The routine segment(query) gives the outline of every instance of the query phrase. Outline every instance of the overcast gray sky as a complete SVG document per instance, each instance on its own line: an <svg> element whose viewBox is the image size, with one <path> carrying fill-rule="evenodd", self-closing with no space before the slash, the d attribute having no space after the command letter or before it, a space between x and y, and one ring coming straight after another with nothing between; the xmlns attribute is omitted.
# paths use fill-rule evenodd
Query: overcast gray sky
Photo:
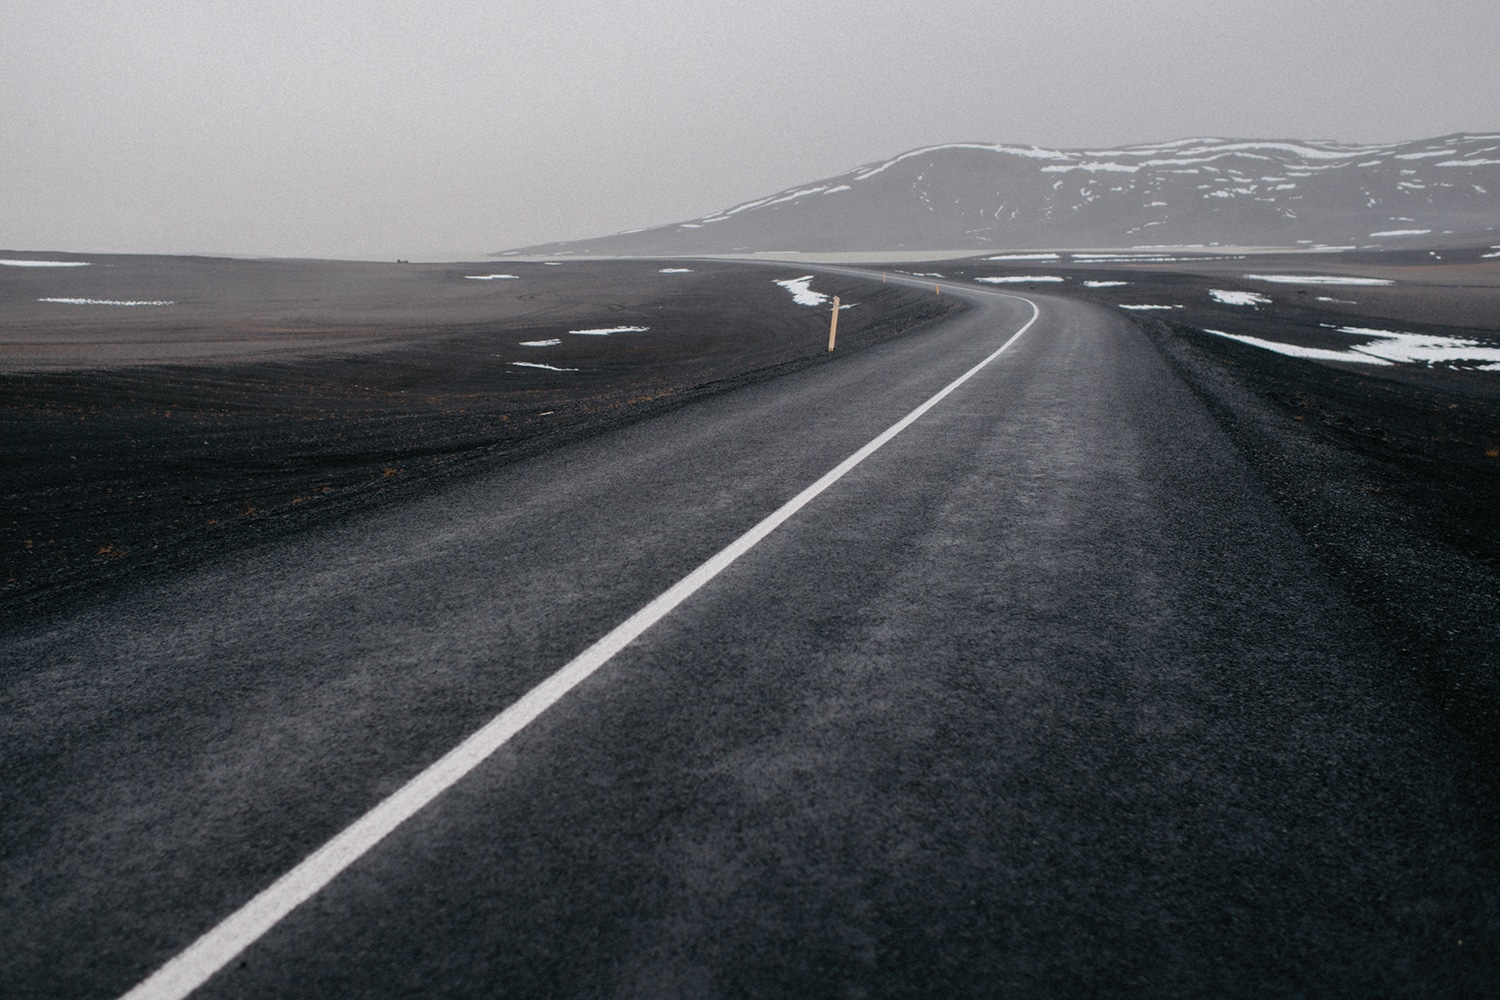
<svg viewBox="0 0 1500 1000"><path fill-rule="evenodd" d="M922 145L968 140L1093 148L1201 135L1387 141L1500 128L1500 5L1493 0L1017 0L836 3L825 0L456 2L396 0L91 2L0 0L0 248L86 251L457 259L540 241L586 237L685 219Z"/></svg>

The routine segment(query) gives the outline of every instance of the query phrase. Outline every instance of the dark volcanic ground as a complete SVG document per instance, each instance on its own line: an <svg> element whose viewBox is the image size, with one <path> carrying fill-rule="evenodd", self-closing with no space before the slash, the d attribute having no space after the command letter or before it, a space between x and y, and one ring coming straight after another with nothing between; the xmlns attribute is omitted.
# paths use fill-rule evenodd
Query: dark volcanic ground
<svg viewBox="0 0 1500 1000"><path fill-rule="evenodd" d="M825 358L829 308L801 306L774 281L806 275L801 268L689 263L689 273L662 273L663 262L431 265L93 256L89 268L0 268L0 615L18 620L43 614L114 585L342 516L349 511L700 396ZM821 277L813 290L843 296L838 350L855 351L961 308L956 301L870 280ZM38 302L45 297L174 303L169 306L74 305ZM589 337L568 330L645 326L650 330ZM518 277L474 281L466 276L502 273Z"/></svg>
<svg viewBox="0 0 1500 1000"><path fill-rule="evenodd" d="M30 619L137 578L335 519L352 511L701 396L802 365L825 363L827 309L799 306L774 281L808 273L802 266L657 261L416 265L105 256L86 268L0 268L0 588L4 617ZM901 268L939 280L1039 276L1065 280L995 286L1063 293L1115 305L1175 307L1127 311L1220 420L1345 586L1373 611L1388 640L1417 663L1434 695L1500 773L1500 450L1500 372L1459 365L1324 363L1293 358L1203 333L1204 328L1327 349L1350 342L1337 326L1393 329L1500 345L1500 261L1480 250L1271 256L1117 254L1111 261L978 259ZM853 351L950 313L958 301L843 272L820 274L813 288L858 304L841 315L839 350ZM1246 279L1264 273L1380 277L1390 286L1293 286ZM70 306L36 301L51 296L175 302L171 307ZM1214 302L1209 290L1254 291L1271 301L1250 307ZM584 337L568 330L646 325L649 331ZM467 274L516 274L480 282ZM579 371L518 367L516 361ZM84 357L111 367L79 368Z"/></svg>
<svg viewBox="0 0 1500 1000"><path fill-rule="evenodd" d="M1335 331L1342 327L1410 332L1500 348L1500 263L1491 247L1463 251L1339 254L1222 256L1179 261L1079 265L1071 261L963 261L930 268L950 278L1016 275L1067 279L997 287L1057 291L1119 306L1171 306L1167 309L1124 309L1219 421L1342 588L1370 612L1384 642L1401 656L1492 775L1500 775L1500 370L1484 370L1474 362L1382 365L1304 360L1203 332L1210 329L1312 348L1341 349L1357 339ZM1246 277L1265 274L1367 277L1392 281L1386 286L1279 285ZM1215 302L1209 291L1253 291L1270 300L1252 307ZM1083 281L1120 283L1085 288Z"/></svg>

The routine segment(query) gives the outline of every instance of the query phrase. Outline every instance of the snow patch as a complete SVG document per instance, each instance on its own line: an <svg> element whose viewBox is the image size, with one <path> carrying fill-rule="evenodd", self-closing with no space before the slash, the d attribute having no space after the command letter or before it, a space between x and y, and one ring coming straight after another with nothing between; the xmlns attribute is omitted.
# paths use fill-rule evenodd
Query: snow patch
<svg viewBox="0 0 1500 1000"><path fill-rule="evenodd" d="M1369 234L1372 237L1392 237L1407 236L1426 235L1431 233L1432 229L1402 229L1377 232ZM1420 185L1411 185L1413 186L1420 187Z"/></svg>
<svg viewBox="0 0 1500 1000"><path fill-rule="evenodd" d="M1131 311L1167 311L1185 308L1181 305L1143 304L1121 304L1118 308Z"/></svg>
<svg viewBox="0 0 1500 1000"><path fill-rule="evenodd" d="M42 302L77 305L92 305L132 307L141 306L168 306L175 305L175 301L165 300L113 300L86 298L73 298L49 297L36 300Z"/></svg>
<svg viewBox="0 0 1500 1000"><path fill-rule="evenodd" d="M511 274L490 274L488 275L465 275L464 277L469 280L518 280L519 276Z"/></svg>
<svg viewBox="0 0 1500 1000"><path fill-rule="evenodd" d="M1125 281L1101 281L1083 281L1083 286L1089 288L1098 288L1121 287L1131 284Z"/></svg>
<svg viewBox="0 0 1500 1000"><path fill-rule="evenodd" d="M701 224L682 224L683 228L702 228L702 224L716 223L727 219L741 212L762 208L813 195L831 193L827 187L818 186L788 190L773 195L737 205L713 216L704 218Z"/></svg>
<svg viewBox="0 0 1500 1000"><path fill-rule="evenodd" d="M580 370L576 368L565 368L539 363L517 362L514 361L509 363L514 366L562 372L576 372Z"/></svg>
<svg viewBox="0 0 1500 1000"><path fill-rule="evenodd" d="M1368 155L1374 147L1335 149L1321 149L1310 145L1281 142L1236 142L1232 143L1217 143L1204 149L1205 152L1212 150L1222 154L1232 152L1245 152L1259 150L1265 150L1290 153L1305 159L1322 159L1326 160L1339 159L1349 160ZM1199 150L1188 150L1189 154Z"/></svg>
<svg viewBox="0 0 1500 1000"><path fill-rule="evenodd" d="M1210 289L1208 293L1217 303L1228 305L1257 307L1263 304L1269 304L1273 301L1267 296L1253 292L1214 289Z"/></svg>
<svg viewBox="0 0 1500 1000"><path fill-rule="evenodd" d="M855 181L866 180L886 170L907 159L949 149L969 149L1042 159L1065 160L1069 158L1064 152L1034 147L1021 147L967 143L955 143L921 148L907 152L890 160L859 169L854 176Z"/></svg>
<svg viewBox="0 0 1500 1000"><path fill-rule="evenodd" d="M1389 286L1394 284L1393 280L1358 277L1305 275L1270 275L1246 274L1244 279L1283 284L1329 285L1338 286Z"/></svg>
<svg viewBox="0 0 1500 1000"><path fill-rule="evenodd" d="M1356 336L1376 338L1373 342L1352 347L1353 351L1394 362L1425 363L1500 362L1500 348L1485 346L1475 340L1357 327L1340 327L1339 332Z"/></svg>
<svg viewBox="0 0 1500 1000"><path fill-rule="evenodd" d="M569 330L568 333L574 335L597 336L607 336L618 333L648 332L650 328L643 326L618 326L620 327Z"/></svg>
<svg viewBox="0 0 1500 1000"><path fill-rule="evenodd" d="M1053 261L1061 259L1059 254L1053 253L1011 253L984 258L990 261Z"/></svg>
<svg viewBox="0 0 1500 1000"><path fill-rule="evenodd" d="M1290 356L1316 360L1390 365L1396 363L1425 364L1437 363L1481 368L1485 370L1500 370L1500 347L1487 346L1467 339L1348 326L1337 328L1340 333L1365 339L1364 343L1354 344L1343 350L1309 348L1212 330L1206 332Z"/></svg>
<svg viewBox="0 0 1500 1000"><path fill-rule="evenodd" d="M693 269L683 268L662 268L658 273L668 274L687 273L693 273Z"/></svg>
<svg viewBox="0 0 1500 1000"><path fill-rule="evenodd" d="M1204 329L1207 333L1288 356L1312 360L1351 362L1361 362L1380 365L1390 365L1391 361L1355 355L1351 352L1312 348L1260 339L1255 337L1231 334L1226 332L1210 329Z"/></svg>
<svg viewBox="0 0 1500 1000"><path fill-rule="evenodd" d="M973 280L982 283L997 284L1011 284L1045 282L1057 283L1064 282L1065 278L1058 276L1035 275L1037 276L1003 276L978 277Z"/></svg>
<svg viewBox="0 0 1500 1000"><path fill-rule="evenodd" d="M536 348L545 347L556 346L561 344L563 340L554 338L554 339L524 342L520 342L519 346Z"/></svg>
<svg viewBox="0 0 1500 1000"><path fill-rule="evenodd" d="M1171 263L1182 262L1184 258L1168 256L1118 255L1085 255L1073 254L1073 263L1092 264L1119 263ZM1195 261L1203 258L1190 258Z"/></svg>
<svg viewBox="0 0 1500 1000"><path fill-rule="evenodd" d="M820 306L829 300L829 296L810 290L810 283L816 276L808 275L799 278L779 280L774 283L791 293L796 304L811 307Z"/></svg>
<svg viewBox="0 0 1500 1000"><path fill-rule="evenodd" d="M1082 170L1090 172L1120 172L1131 173L1138 172L1141 167L1108 162L1089 162L1073 164L1048 166L1041 168L1041 172L1067 172L1077 170Z"/></svg>
<svg viewBox="0 0 1500 1000"><path fill-rule="evenodd" d="M1148 253L1130 252L1120 253L1098 252L1076 252L1071 255L1074 261L1083 262L1123 261L1127 262L1136 261L1176 261L1176 257L1163 256L1159 253Z"/></svg>
<svg viewBox="0 0 1500 1000"><path fill-rule="evenodd" d="M75 267L90 266L91 262L73 261L33 260L21 259L0 259L0 266L19 267Z"/></svg>

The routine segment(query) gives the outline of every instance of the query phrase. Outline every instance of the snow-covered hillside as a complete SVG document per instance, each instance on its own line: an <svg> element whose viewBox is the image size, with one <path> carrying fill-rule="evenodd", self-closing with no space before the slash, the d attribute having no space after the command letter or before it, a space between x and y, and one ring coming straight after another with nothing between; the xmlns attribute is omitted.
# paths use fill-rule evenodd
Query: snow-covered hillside
<svg viewBox="0 0 1500 1000"><path fill-rule="evenodd" d="M1155 245L1406 246L1500 239L1500 134L1451 136L1409 143L1363 146L1316 141L1260 141L1196 139L1104 150L1065 150L965 143L929 147L738 205L709 217L602 238L525 249L545 253L679 254L801 250L943 250L1056 247L1126 247Z"/></svg>

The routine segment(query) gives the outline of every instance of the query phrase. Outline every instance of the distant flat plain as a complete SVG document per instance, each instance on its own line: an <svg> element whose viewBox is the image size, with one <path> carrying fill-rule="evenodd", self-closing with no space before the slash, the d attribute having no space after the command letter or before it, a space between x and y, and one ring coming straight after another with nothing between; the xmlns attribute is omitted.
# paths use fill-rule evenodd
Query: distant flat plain
<svg viewBox="0 0 1500 1000"><path fill-rule="evenodd" d="M721 260L506 259L440 264L49 254L0 251L0 259L84 266L0 266L0 418L4 516L0 521L0 604L39 613L72 595L339 515L351 504L384 503L432 482L782 369L823 360L827 310L800 306L776 282L842 263L815 281L816 292L843 295L840 348L847 352L938 320L961 305L936 293L938 280L1052 278L1031 287L1139 310L1131 317L1156 330L1296 374L1287 399L1347 375L1347 368L1290 361L1204 335L1206 329L1322 348L1350 339L1339 328L1389 328L1500 345L1500 259L1483 247L1466 250L1295 254L1256 248L1065 250L892 262L893 253L758 255L753 264ZM1370 370L1387 392L1457 393L1457 400L1402 419L1402 440L1422 441L1418 456L1490 481L1500 463L1486 457L1500 441L1500 373L1441 365L1394 365ZM1493 485L1459 490L1489 558L1496 527L1480 513ZM1245 277L1279 273L1374 279L1372 286L1274 284ZM883 282L882 273L931 276L932 295ZM1265 301L1248 308L1224 305L1209 293L1248 290ZM589 336L568 331L646 327L645 331Z"/></svg>
<svg viewBox="0 0 1500 1000"><path fill-rule="evenodd" d="M650 262L422 264L0 253L0 260L87 263L86 267L0 266L0 609L29 616L98 589L301 528L674 405L823 358L828 310L799 305L778 281L806 276L801 268ZM820 292L844 295L839 347L846 354L940 317L960 304L871 277L819 282Z"/></svg>

